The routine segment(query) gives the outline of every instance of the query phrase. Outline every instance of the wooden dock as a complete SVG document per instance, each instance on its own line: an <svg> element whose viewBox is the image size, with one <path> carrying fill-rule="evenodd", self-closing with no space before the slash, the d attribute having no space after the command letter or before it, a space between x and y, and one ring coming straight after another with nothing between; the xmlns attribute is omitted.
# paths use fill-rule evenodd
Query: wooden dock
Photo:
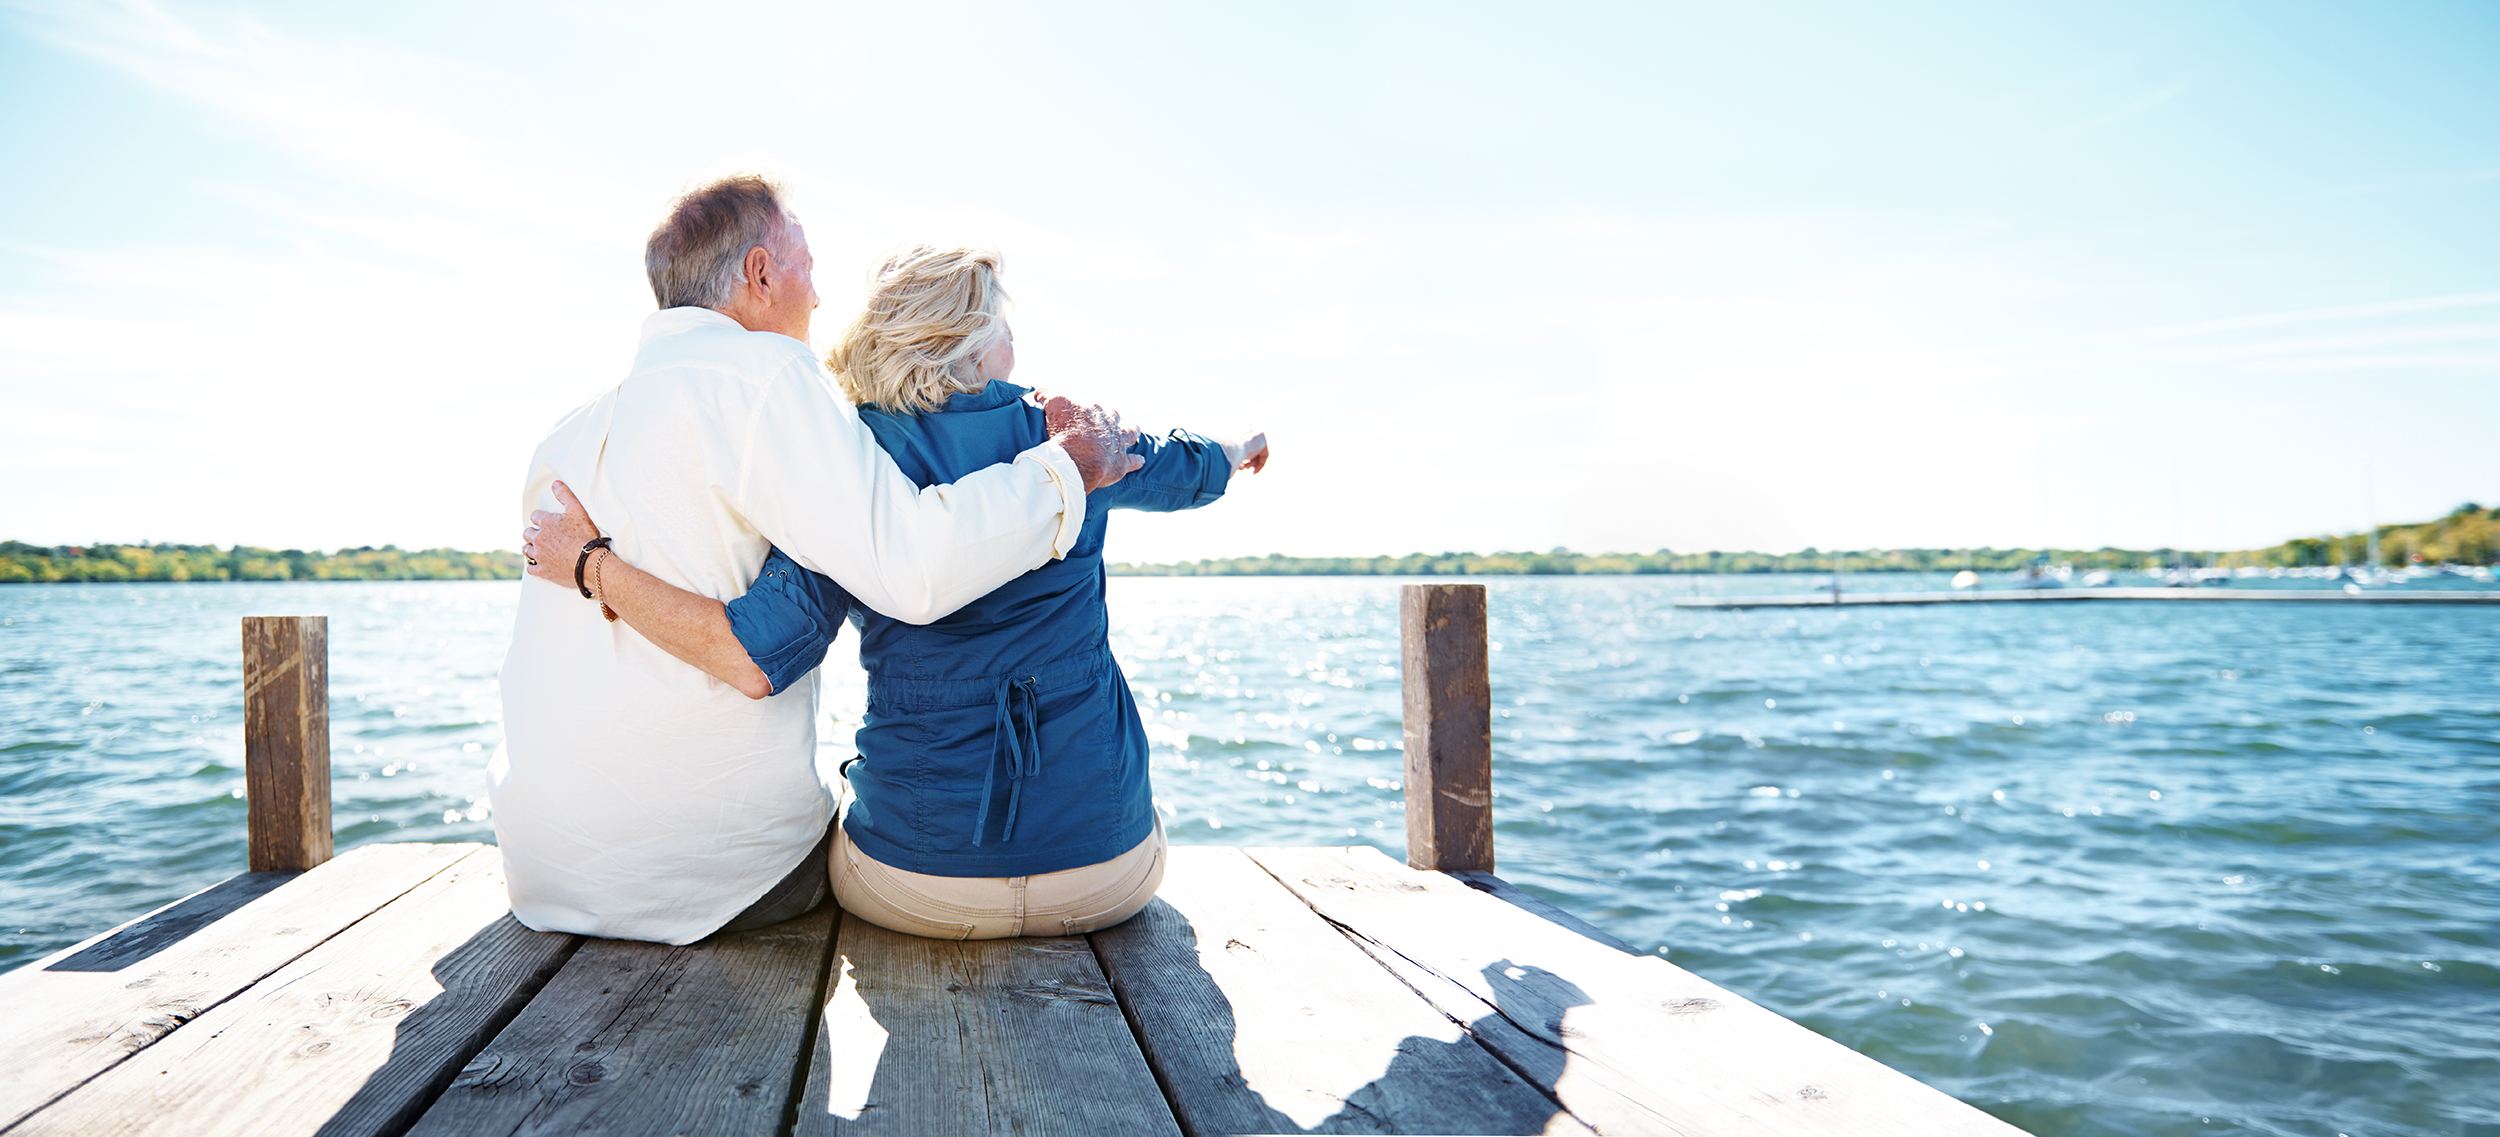
<svg viewBox="0 0 2500 1137"><path fill-rule="evenodd" d="M1371 848L1174 848L1159 897L1132 921L1086 936L947 943L893 933L829 908L783 924L681 947L533 932L510 917L496 848L470 844L374 844L329 859L324 831L313 867L249 872L0 978L0 1134L91 1135L932 1134L1056 1135L1324 1133L1885 1134L2014 1134L2010 1126L1535 900L1489 872L1489 727L1482 698L1482 588L1412 585L1406 601L1409 795L1439 843L1405 866ZM319 629L297 629L247 677L247 701L268 700L298 748L327 750L326 721L307 685Z"/></svg>
<svg viewBox="0 0 2500 1137"><path fill-rule="evenodd" d="M2350 593L2334 590L2195 588L2115 588L2105 587L1951 592L1861 593L1823 592L1796 594L1675 598L1674 605L1680 608L1732 609L1782 607L1886 606L2026 602L2155 601L2208 602L2320 603L2395 605L2500 605L2500 591L2459 590L2365 591Z"/></svg>

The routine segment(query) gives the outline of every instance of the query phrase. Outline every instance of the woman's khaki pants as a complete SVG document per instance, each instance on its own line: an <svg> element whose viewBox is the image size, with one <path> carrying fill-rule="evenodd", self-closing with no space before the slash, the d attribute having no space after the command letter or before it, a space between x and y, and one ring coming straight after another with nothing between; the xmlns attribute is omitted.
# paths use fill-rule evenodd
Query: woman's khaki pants
<svg viewBox="0 0 2500 1137"><path fill-rule="evenodd" d="M1072 935L1109 927L1134 915L1152 899L1162 879L1168 845L1159 815L1152 833L1134 848L1106 862L1035 876L966 878L929 875L897 869L872 859L852 844L838 823L834 826L829 865L832 891L839 905L851 914L888 929L929 938L953 940Z"/></svg>

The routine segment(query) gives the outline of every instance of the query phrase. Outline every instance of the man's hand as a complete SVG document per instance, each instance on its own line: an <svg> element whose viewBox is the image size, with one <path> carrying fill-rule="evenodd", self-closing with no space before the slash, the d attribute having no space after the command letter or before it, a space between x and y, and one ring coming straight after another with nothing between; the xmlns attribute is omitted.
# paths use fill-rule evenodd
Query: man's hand
<svg viewBox="0 0 2500 1137"><path fill-rule="evenodd" d="M1144 464L1143 457L1126 453L1137 439L1137 431L1122 428L1118 413L1097 405L1081 406L1066 397L1053 395L1042 404L1051 441L1060 445L1078 467L1088 492L1107 487Z"/></svg>
<svg viewBox="0 0 2500 1137"><path fill-rule="evenodd" d="M524 530L522 547L528 574L571 589L575 588L574 573L582 546L600 535L584 506L561 480L553 483L553 492L564 507L564 512L533 511L530 516L530 526Z"/></svg>

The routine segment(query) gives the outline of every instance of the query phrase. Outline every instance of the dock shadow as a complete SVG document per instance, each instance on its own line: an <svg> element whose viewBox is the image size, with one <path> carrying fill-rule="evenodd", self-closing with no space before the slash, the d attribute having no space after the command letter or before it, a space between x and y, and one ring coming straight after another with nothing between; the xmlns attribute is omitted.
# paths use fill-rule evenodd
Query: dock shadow
<svg viewBox="0 0 2500 1137"><path fill-rule="evenodd" d="M426 1112L477 1055L517 1016L582 944L581 936L531 931L506 912L435 961L430 970L441 991L400 1014L386 1060L316 1132L316 1137L365 1137L406 1132ZM363 1011L359 1017L380 1017L401 1004L386 1001ZM309 1046L326 1048L328 1041L315 1039Z"/></svg>
<svg viewBox="0 0 2500 1137"><path fill-rule="evenodd" d="M1563 1036L1562 1019L1568 1009L1594 1002L1579 986L1545 969L1504 959L1488 964L1481 974L1494 996L1492 1010L1467 1022L1457 1040L1408 1034L1383 1074L1344 1096L1338 1111L1304 1129L1249 1085L1239 1066L1237 1023L1231 999L1197 960L1198 933L1187 917L1158 899L1138 919L1149 921L1125 933L1168 939L1171 949L1151 980L1151 998L1187 1006L1204 1018L1191 1032L1218 1044L1210 1048L1184 1039L1153 1040L1150 1028L1128 1003L1148 984L1114 982L1167 1097L1188 1132L1249 1134L1399 1133L1538 1134L1566 1112L1552 1092L1570 1057L1555 1041ZM1097 938L1122 934L1124 926L1093 934ZM1516 1083L1485 1074L1506 1070Z"/></svg>
<svg viewBox="0 0 2500 1137"><path fill-rule="evenodd" d="M296 872L262 872L239 874L159 910L89 946L44 968L47 972L115 972L144 961L300 875Z"/></svg>
<svg viewBox="0 0 2500 1137"><path fill-rule="evenodd" d="M918 937L876 926L844 910L833 941L790 1120L797 1137L870 1137L881 1134L1071 1132L1139 1133L1156 1131L1160 1094L1133 1048L1123 1052L1111 1039L1134 1046L1114 994L1083 936L1038 936L962 942Z"/></svg>
<svg viewBox="0 0 2500 1137"><path fill-rule="evenodd" d="M1496 993L1493 1010L1464 1024L1462 1038L1449 1042L1413 1035L1401 1041L1398 1056L1382 1076L1346 1098L1346 1107L1308 1132L1316 1133L1429 1132L1543 1133L1564 1110L1551 1095L1570 1055L1539 1036L1547 1032L1530 1030L1525 1038L1516 1033L1525 1027L1511 1019L1506 996L1535 991L1538 1022L1559 1036L1563 1011L1592 1002L1581 989L1547 970L1503 959L1486 966L1483 974ZM1453 1062L1473 1059L1470 1051L1488 1055L1518 1076L1542 1103L1529 1113L1515 1113L1508 1127L1481 1129L1481 1114L1464 1117L1427 1117L1418 1129L1401 1115L1399 1128L1388 1130L1364 1127L1372 1119L1412 1101L1452 1102L1466 1096L1447 1074ZM1483 1042L1483 1035L1498 1027L1508 1027L1515 1044L1497 1049Z"/></svg>

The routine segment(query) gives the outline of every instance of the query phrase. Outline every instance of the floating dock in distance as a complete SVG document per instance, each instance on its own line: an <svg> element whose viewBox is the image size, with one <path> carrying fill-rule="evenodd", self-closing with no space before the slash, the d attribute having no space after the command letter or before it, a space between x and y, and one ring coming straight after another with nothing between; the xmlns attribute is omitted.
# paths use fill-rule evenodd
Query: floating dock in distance
<svg viewBox="0 0 2500 1137"><path fill-rule="evenodd" d="M1888 606L2025 602L2157 601L2382 604L2500 605L2500 591L2426 590L2403 591L2259 590L2252 589L2154 587L1999 590L1962 592L1830 593L1676 598L1674 605L1680 608L1734 609L1776 607Z"/></svg>
<svg viewBox="0 0 2500 1137"><path fill-rule="evenodd" d="M828 907L790 922L679 947L531 931L510 916L498 849L474 844L375 844L330 858L327 804L326 627L319 616L255 619L246 672L247 758L255 870L0 978L0 1128L10 1136L162 1133L194 1137L468 1137L475 1134L1013 1135L1111 1137L1281 1133L1644 1134L1847 1137L2020 1137L2014 1127L1659 958L1633 949L1492 875L1489 706L1483 585L1406 585L1402 598L1410 863L1369 848L1172 848L1158 896L1134 919L1094 934L960 942L902 936Z"/></svg>

